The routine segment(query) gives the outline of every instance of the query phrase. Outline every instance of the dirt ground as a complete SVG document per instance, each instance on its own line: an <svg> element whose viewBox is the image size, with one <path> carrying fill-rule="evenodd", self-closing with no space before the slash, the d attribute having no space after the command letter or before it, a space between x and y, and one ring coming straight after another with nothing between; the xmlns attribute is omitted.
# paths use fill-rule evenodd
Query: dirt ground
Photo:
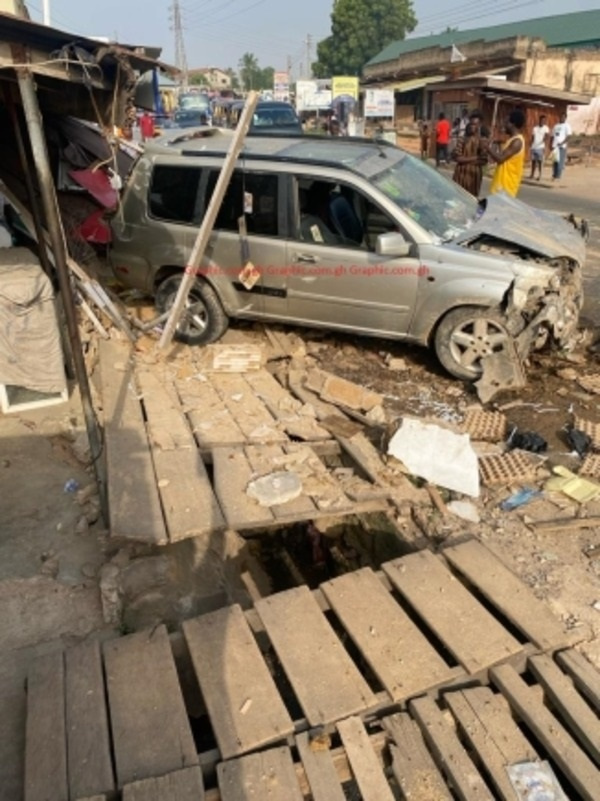
<svg viewBox="0 0 600 801"><path fill-rule="evenodd" d="M82 412L76 391L65 405L0 416L0 725L0 784L2 801L20 801L23 764L24 678L28 662L36 653L55 649L89 636L106 637L115 633L115 625L104 623L98 579L102 565L115 554L93 496L93 471L88 464ZM478 536L497 553L571 629L583 652L600 670L600 527L541 533L535 527L541 521L580 516L600 516L600 499L580 506L562 494L544 493L527 505L506 513L498 504L523 485L484 491L475 503L481 522L469 523L452 516L444 518L433 508L416 522L433 549L469 534ZM383 394L388 426L371 430L372 439L383 447L398 417L440 418L447 423L458 423L477 398L467 386L449 379L430 353L418 348L382 341L298 331L306 343L308 356L316 364ZM596 340L597 302L586 303L587 334L575 354L535 355L528 369L528 387L497 399L496 406L510 405L505 410L510 426L541 434L549 444L533 486L540 489L556 463L576 469L581 462L566 445L565 428L576 414L600 424L600 395L585 390L578 382L584 375L600 374L599 353L587 347ZM600 168L567 169L564 185L546 191L559 194L567 211L575 198L591 203L600 184ZM597 215L593 220L586 284L592 298L600 296L600 229ZM241 336L267 341L260 327L234 326ZM71 479L78 483L78 492L65 492L65 486ZM390 370L389 358L403 360Z"/></svg>

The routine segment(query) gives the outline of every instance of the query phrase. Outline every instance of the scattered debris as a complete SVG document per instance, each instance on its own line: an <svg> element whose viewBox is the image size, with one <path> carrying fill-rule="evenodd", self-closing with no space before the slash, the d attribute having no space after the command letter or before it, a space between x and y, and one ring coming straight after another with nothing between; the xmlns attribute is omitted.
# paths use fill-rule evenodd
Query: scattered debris
<svg viewBox="0 0 600 801"><path fill-rule="evenodd" d="M78 481L74 479L68 479L65 484L63 489L64 493L74 493L78 491L80 486Z"/></svg>
<svg viewBox="0 0 600 801"><path fill-rule="evenodd" d="M520 431L515 427L511 432L508 439L507 444L510 449L518 449L528 451L534 453L541 453L547 450L547 441L536 432L528 431Z"/></svg>
<svg viewBox="0 0 600 801"><path fill-rule="evenodd" d="M388 353L386 360L386 364L389 370L400 372L405 371L409 368L406 362L403 358L392 357Z"/></svg>
<svg viewBox="0 0 600 801"><path fill-rule="evenodd" d="M482 370L482 376L475 384L479 400L483 403L489 403L500 391L518 389L527 385L522 363L517 353L514 343L508 339L502 351L487 356L481 360Z"/></svg>
<svg viewBox="0 0 600 801"><path fill-rule="evenodd" d="M468 434L459 434L435 424L426 424L416 419L404 418L400 427L389 442L388 453L403 463L409 472L426 480L431 483L475 497L479 497L479 478L477 457L471 445Z"/></svg>
<svg viewBox="0 0 600 801"><path fill-rule="evenodd" d="M524 762L508 765L506 769L511 783L517 794L519 801L568 801L567 797L562 790L548 762L544 760L539 762Z"/></svg>
<svg viewBox="0 0 600 801"><path fill-rule="evenodd" d="M205 345L200 353L197 365L205 372L242 373L260 369L266 362L265 350L262 346L250 344L218 344Z"/></svg>
<svg viewBox="0 0 600 801"><path fill-rule="evenodd" d="M567 367L565 368L557 369L556 372L557 377L569 381L575 381L578 377L579 374L578 371L571 367Z"/></svg>
<svg viewBox="0 0 600 801"><path fill-rule="evenodd" d="M480 516L477 508L473 503L466 501L455 500L448 503L446 506L449 511L456 516L468 522L476 523L480 523Z"/></svg>
<svg viewBox="0 0 600 801"><path fill-rule="evenodd" d="M305 383L306 387L319 395L322 400L344 407L358 411L363 411L367 412L383 403L383 399L381 395L352 382L325 371L316 369L308 371Z"/></svg>
<svg viewBox="0 0 600 801"><path fill-rule="evenodd" d="M285 503L299 497L302 492L302 482L297 473L290 471L278 471L253 480L249 483L246 489L247 494L258 501L261 506L268 507Z"/></svg>
<svg viewBox="0 0 600 801"><path fill-rule="evenodd" d="M575 416L573 425L573 429L578 431L588 436L594 449L600 450L600 424L591 421L586 419Z"/></svg>
<svg viewBox="0 0 600 801"><path fill-rule="evenodd" d="M586 455L579 471L579 475L587 476L593 478L600 479L600 454L589 454Z"/></svg>
<svg viewBox="0 0 600 801"><path fill-rule="evenodd" d="M577 377L577 382L581 388L590 393L595 394L600 394L600 374L591 374L593 375L581 376Z"/></svg>
<svg viewBox="0 0 600 801"><path fill-rule="evenodd" d="M480 408L469 408L466 412L464 420L461 427L464 432L469 434L472 440L479 440L491 442L498 442L502 441L506 438L507 422L505 415L497 411L487 411Z"/></svg>
<svg viewBox="0 0 600 801"><path fill-rule="evenodd" d="M600 485L589 480L576 475L560 464L552 468L555 475L547 481L544 488L549 491L560 491L572 499L582 503L588 502L600 494Z"/></svg>
<svg viewBox="0 0 600 801"><path fill-rule="evenodd" d="M479 457L479 467L483 483L488 486L507 485L518 482L524 482L534 478L536 467L524 452L515 450L510 452L498 455L487 455Z"/></svg>
<svg viewBox="0 0 600 801"><path fill-rule="evenodd" d="M524 488L515 493L500 503L500 508L504 511L510 511L527 504L542 494L540 490L529 488Z"/></svg>
<svg viewBox="0 0 600 801"><path fill-rule="evenodd" d="M589 449L592 443L592 439L589 435L578 429L572 428L567 433L567 441L570 447L581 457L585 455Z"/></svg>

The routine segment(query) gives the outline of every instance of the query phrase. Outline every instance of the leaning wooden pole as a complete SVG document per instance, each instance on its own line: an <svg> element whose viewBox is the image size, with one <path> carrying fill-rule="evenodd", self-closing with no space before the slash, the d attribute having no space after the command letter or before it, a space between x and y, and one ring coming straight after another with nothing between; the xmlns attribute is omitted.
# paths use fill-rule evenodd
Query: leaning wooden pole
<svg viewBox="0 0 600 801"><path fill-rule="evenodd" d="M98 423L94 413L90 388L79 332L65 249L65 239L59 214L57 202L33 77L29 69L19 67L16 71L39 187L57 275L62 298L74 369L79 388L94 470L98 485L104 519L108 520L106 505L105 485L101 471L100 458L102 450L102 440Z"/></svg>
<svg viewBox="0 0 600 801"><path fill-rule="evenodd" d="M196 275L233 172L237 158L242 148L258 99L258 92L249 92L245 105L209 204L202 222L180 285L160 340L158 345L164 349L171 343Z"/></svg>

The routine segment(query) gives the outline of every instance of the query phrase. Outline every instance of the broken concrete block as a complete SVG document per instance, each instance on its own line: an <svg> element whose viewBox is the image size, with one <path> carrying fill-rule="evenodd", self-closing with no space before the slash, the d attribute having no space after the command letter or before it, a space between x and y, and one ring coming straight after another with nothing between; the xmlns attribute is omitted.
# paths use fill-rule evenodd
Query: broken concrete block
<svg viewBox="0 0 600 801"><path fill-rule="evenodd" d="M253 480L247 486L246 491L249 496L257 500L260 506L267 507L283 504L296 498L302 493L302 482L298 474L290 471L278 471Z"/></svg>
<svg viewBox="0 0 600 801"><path fill-rule="evenodd" d="M408 366L406 362L403 358L389 357L386 361L387 366L390 370L399 372L408 370Z"/></svg>
<svg viewBox="0 0 600 801"><path fill-rule="evenodd" d="M375 424L386 424L386 415L384 410L381 405L377 405L372 408L366 413L366 418L371 422Z"/></svg>
<svg viewBox="0 0 600 801"><path fill-rule="evenodd" d="M242 373L260 369L266 362L266 355L263 346L248 344L218 344L206 345L202 350L197 365L205 372L237 373Z"/></svg>
<svg viewBox="0 0 600 801"><path fill-rule="evenodd" d="M319 394L323 400L349 408L358 411L369 411L374 407L383 403L383 397L379 394L371 391L359 385L337 376L331 374L327 374L324 381L323 386Z"/></svg>

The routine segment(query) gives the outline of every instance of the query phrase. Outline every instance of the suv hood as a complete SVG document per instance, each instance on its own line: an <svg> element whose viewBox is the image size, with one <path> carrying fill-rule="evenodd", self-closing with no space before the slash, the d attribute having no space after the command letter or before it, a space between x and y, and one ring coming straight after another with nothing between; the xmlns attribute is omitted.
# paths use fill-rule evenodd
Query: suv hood
<svg viewBox="0 0 600 801"><path fill-rule="evenodd" d="M490 196L483 201L484 212L470 228L454 239L455 243L467 244L483 236L489 237L517 245L547 258L570 257L583 267L585 259L585 242L581 232L570 222L558 214L537 209L502 192Z"/></svg>

